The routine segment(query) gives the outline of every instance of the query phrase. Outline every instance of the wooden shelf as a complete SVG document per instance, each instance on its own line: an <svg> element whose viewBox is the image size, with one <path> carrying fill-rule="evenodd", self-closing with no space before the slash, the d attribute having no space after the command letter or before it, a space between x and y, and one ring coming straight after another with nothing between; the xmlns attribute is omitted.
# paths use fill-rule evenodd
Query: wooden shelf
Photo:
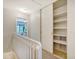
<svg viewBox="0 0 79 59"><path fill-rule="evenodd" d="M59 59L67 59L67 52L64 52L57 50L54 51L54 56L58 58Z"/></svg>
<svg viewBox="0 0 79 59"><path fill-rule="evenodd" d="M58 19L60 20L55 20L54 23L66 22L68 20L64 19Z"/></svg>
<svg viewBox="0 0 79 59"><path fill-rule="evenodd" d="M55 9L54 10L53 12L57 12L58 14L58 12L67 11L67 5L66 4L62 5L62 6Z"/></svg>
<svg viewBox="0 0 79 59"><path fill-rule="evenodd" d="M63 6L63 5L67 5L67 1L65 0L60 0L55 2L53 7L54 9L54 10Z"/></svg>
<svg viewBox="0 0 79 59"><path fill-rule="evenodd" d="M63 6L54 10L53 12L55 16L58 15L62 14L67 13L67 10L66 5L63 5Z"/></svg>
<svg viewBox="0 0 79 59"><path fill-rule="evenodd" d="M59 18L60 17L67 16L67 12L63 12L65 13L56 14L55 13L54 18Z"/></svg>
<svg viewBox="0 0 79 59"><path fill-rule="evenodd" d="M67 35L55 34L53 35L56 36L61 36L66 37Z"/></svg>
<svg viewBox="0 0 79 59"><path fill-rule="evenodd" d="M53 42L65 45L67 45L67 42L65 41L58 40L54 40Z"/></svg>
<svg viewBox="0 0 79 59"><path fill-rule="evenodd" d="M54 27L54 29L68 29L65 27Z"/></svg>
<svg viewBox="0 0 79 59"><path fill-rule="evenodd" d="M67 51L60 48L54 48L57 50L62 52L67 53Z"/></svg>

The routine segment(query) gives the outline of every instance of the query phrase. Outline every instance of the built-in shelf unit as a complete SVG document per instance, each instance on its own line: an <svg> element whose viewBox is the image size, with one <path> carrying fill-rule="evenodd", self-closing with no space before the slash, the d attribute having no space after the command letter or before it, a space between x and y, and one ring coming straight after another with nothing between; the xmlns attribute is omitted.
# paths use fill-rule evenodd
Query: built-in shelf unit
<svg viewBox="0 0 79 59"><path fill-rule="evenodd" d="M53 3L53 16L54 14L53 19L53 23L54 21L53 26L53 46L54 44L53 48L54 46L53 50L55 55L59 56L64 59L67 59L67 1L65 0L57 0L57 1Z"/></svg>

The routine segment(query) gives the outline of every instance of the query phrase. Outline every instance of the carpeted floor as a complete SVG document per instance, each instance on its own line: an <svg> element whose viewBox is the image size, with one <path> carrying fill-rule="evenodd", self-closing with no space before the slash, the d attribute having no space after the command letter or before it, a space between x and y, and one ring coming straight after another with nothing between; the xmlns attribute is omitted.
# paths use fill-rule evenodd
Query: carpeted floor
<svg viewBox="0 0 79 59"><path fill-rule="evenodd" d="M43 59L59 59L55 57L49 53L43 50L42 54L43 52Z"/></svg>

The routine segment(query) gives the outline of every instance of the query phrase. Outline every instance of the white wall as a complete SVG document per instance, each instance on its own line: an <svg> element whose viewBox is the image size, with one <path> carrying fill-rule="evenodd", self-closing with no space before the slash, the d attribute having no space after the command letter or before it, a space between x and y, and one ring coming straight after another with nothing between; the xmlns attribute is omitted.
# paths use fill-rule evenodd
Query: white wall
<svg viewBox="0 0 79 59"><path fill-rule="evenodd" d="M30 21L31 23L30 24L31 24L31 38L38 41L41 41L43 49L47 50L48 52L53 53L53 11L52 11L53 9L52 9L53 6L51 5L41 10L41 16L40 16L40 10L38 10L32 13L32 15L31 15L31 20ZM40 34L43 37L40 39ZM40 33L40 30L43 31ZM41 20L41 23L40 23L40 20ZM41 26L41 29L40 29L40 26ZM41 18L40 18L41 17Z"/></svg>
<svg viewBox="0 0 79 59"><path fill-rule="evenodd" d="M8 51L10 48L10 44L11 46L10 42L12 38L13 33L16 31L16 21L17 17L21 17L19 16L26 18L24 19L29 19L29 16L21 13L15 10L11 9L4 8L3 11L3 47L4 51Z"/></svg>
<svg viewBox="0 0 79 59"><path fill-rule="evenodd" d="M50 5L46 7L41 10L41 29L42 33L41 31L42 38L41 41L42 39L42 43L43 49L44 49L49 52L52 53L53 53L53 5Z"/></svg>
<svg viewBox="0 0 79 59"><path fill-rule="evenodd" d="M67 13L68 11L67 18L68 18L67 22L68 20L67 24L68 28L66 29L68 29L67 34L67 40L68 44L67 51L68 54L67 55L68 58L66 59L75 59L75 0L67 0Z"/></svg>
<svg viewBox="0 0 79 59"><path fill-rule="evenodd" d="M31 14L30 26L31 24L31 38L35 40L40 41L40 11L38 10L34 12Z"/></svg>

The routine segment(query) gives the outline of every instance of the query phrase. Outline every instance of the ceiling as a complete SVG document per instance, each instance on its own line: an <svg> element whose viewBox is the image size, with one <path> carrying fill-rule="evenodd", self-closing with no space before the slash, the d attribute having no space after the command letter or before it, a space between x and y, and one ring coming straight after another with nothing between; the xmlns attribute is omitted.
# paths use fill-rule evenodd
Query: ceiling
<svg viewBox="0 0 79 59"><path fill-rule="evenodd" d="M46 5L51 3L51 1L56 1L54 0L3 0L4 5L3 3L4 8L19 9L22 8L27 9L33 11L45 6Z"/></svg>

